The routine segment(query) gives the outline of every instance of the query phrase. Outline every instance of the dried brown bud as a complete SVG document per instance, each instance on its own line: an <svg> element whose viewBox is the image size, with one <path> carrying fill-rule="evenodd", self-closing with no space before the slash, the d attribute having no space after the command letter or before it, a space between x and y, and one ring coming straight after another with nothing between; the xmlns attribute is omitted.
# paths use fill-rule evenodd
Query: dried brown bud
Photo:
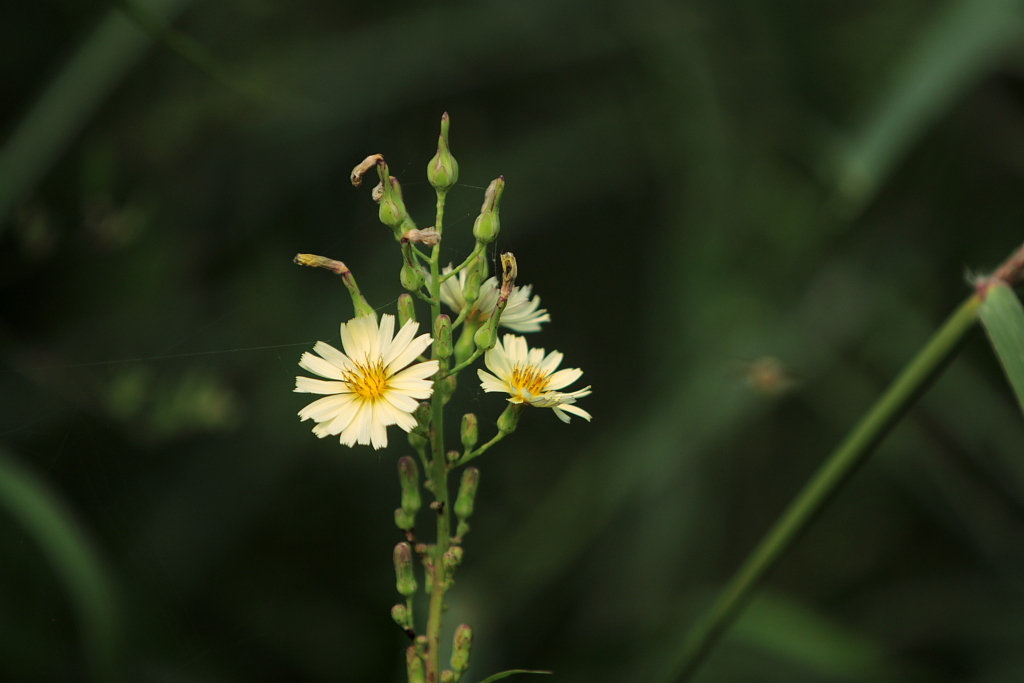
<svg viewBox="0 0 1024 683"><path fill-rule="evenodd" d="M374 188L371 195L373 200L374 201L379 204L384 194L383 182L379 182Z"/></svg>
<svg viewBox="0 0 1024 683"><path fill-rule="evenodd" d="M374 154L367 157L352 170L350 177L351 182L353 186L358 187L361 185L363 175L370 169L376 166L379 160L383 160L382 154Z"/></svg>
<svg viewBox="0 0 1024 683"><path fill-rule="evenodd" d="M501 299L507 300L511 294L514 286L514 283L518 273L516 260L514 256L511 252L501 253L502 277L502 281L500 295Z"/></svg>
<svg viewBox="0 0 1024 683"><path fill-rule="evenodd" d="M350 271L343 262L316 255L310 254L298 254L294 257L293 262L299 265L323 268L331 271L342 276Z"/></svg>
<svg viewBox="0 0 1024 683"><path fill-rule="evenodd" d="M412 229L405 232L401 237L402 242L421 243L430 247L434 246L440 242L441 234L433 227L429 227L422 229Z"/></svg>

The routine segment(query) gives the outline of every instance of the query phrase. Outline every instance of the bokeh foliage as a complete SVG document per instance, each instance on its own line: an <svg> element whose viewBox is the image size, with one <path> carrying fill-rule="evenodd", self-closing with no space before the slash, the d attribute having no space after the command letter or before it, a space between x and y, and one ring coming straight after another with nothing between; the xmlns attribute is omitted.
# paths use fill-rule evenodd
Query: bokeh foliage
<svg viewBox="0 0 1024 683"><path fill-rule="evenodd" d="M368 153L384 152L419 225L430 225L434 199L424 177L442 111L449 111L461 183L449 196L445 234L453 260L464 254L485 184L504 174L502 250L512 250L554 319L532 342L561 351L595 388L584 404L596 421L565 426L544 411L526 415L514 437L481 460L481 495L447 622L470 621L477 636L471 679L506 667L548 668L564 681L645 681L822 458L966 292L963 271L995 266L1024 236L1024 3L1011 0L589 2L574 0L343 4L326 2L137 0L187 42L156 42L110 3L45 1L0 4L0 64L6 97L0 111L0 315L2 447L68 524L115 594L102 609L116 610L115 656L126 679L162 681L401 680L404 636L390 620L397 445L383 454L316 440L294 414L306 401L290 393L299 355L318 339L332 342L351 311L346 292L329 274L293 267L293 254L310 251L346 261L370 301L383 309L397 298L399 257L367 193L347 183L349 169ZM765 590L711 659L700 681L987 681L1024 679L1024 423L998 364L980 334L772 575ZM0 679L79 680L104 646L59 562L21 517L3 512L0 524ZM471 391L465 405L486 423L501 411L500 399Z"/></svg>

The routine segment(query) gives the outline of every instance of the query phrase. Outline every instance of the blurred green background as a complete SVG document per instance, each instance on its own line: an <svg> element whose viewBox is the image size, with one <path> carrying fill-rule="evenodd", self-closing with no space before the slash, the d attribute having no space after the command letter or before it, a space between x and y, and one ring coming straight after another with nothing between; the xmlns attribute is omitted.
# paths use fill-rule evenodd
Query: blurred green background
<svg viewBox="0 0 1024 683"><path fill-rule="evenodd" d="M409 451L395 429L386 453L316 439L295 414L309 398L291 393L299 356L317 340L335 341L352 305L336 278L291 264L295 252L311 252L346 261L373 305L393 310L400 257L365 188L351 188L347 174L367 153L384 153L420 226L433 221L433 192L424 179L442 111L452 115L452 148L462 170L446 212L445 258L462 260L485 184L501 173L507 181L498 249L517 253L521 283L532 283L554 320L529 341L561 350L595 392L581 403L595 420L564 425L546 411L529 411L514 436L480 460L482 490L446 621L471 623L477 636L470 681L505 668L551 668L559 681L652 681L696 615L858 416L966 294L965 271L992 268L1024 238L1024 1L992 0L594 2L557 0L335 3L318 0L137 0L135 21L105 1L43 0L0 4L0 374L0 680L79 681L91 670L143 681L401 681L406 638L392 622L397 458ZM708 661L698 681L1024 681L1024 421L981 333L771 575L763 592ZM503 407L466 378L452 416L473 409L487 425Z"/></svg>

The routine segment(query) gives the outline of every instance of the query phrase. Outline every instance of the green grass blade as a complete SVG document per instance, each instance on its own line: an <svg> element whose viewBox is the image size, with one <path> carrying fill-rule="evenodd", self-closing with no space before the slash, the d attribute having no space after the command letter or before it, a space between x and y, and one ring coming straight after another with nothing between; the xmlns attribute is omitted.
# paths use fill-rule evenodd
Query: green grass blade
<svg viewBox="0 0 1024 683"><path fill-rule="evenodd" d="M104 572L99 558L72 514L36 477L20 466L0 449L0 507L17 520L31 538L39 545L54 571L65 585L78 616L84 645L92 670L91 681L117 681L118 631L113 588Z"/></svg>
<svg viewBox="0 0 1024 683"><path fill-rule="evenodd" d="M96 27L24 116L0 149L0 228L14 205L32 192L123 78L140 58L152 40L119 10L113 9ZM148 11L165 18L176 14L192 0L146 0Z"/></svg>
<svg viewBox="0 0 1024 683"><path fill-rule="evenodd" d="M550 674L554 673L550 671L528 670L510 670L494 674L483 680L479 683L489 683L517 674Z"/></svg>
<svg viewBox="0 0 1024 683"><path fill-rule="evenodd" d="M1022 29L1022 3L1018 0L955 0L937 13L934 22L923 28L918 43L910 48L897 66L890 88L867 114L862 127L839 162L837 184L851 214L857 212L870 201L905 154L962 95L969 88L978 81L1020 40Z"/></svg>
<svg viewBox="0 0 1024 683"><path fill-rule="evenodd" d="M1024 307L1016 295L1009 286L1002 282L994 282L987 290L985 299L980 309L981 322L1012 386L1023 411L1024 409Z"/></svg>

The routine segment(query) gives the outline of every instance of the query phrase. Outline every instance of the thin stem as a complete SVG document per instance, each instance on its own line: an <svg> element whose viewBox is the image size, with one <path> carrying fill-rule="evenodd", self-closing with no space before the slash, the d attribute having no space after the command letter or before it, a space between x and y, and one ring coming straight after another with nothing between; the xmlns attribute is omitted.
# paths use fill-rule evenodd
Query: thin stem
<svg viewBox="0 0 1024 683"><path fill-rule="evenodd" d="M451 271L441 276L441 281L443 282L456 275L470 264L472 260L482 253L485 247L486 246L478 242L476 246L469 256L460 264Z"/></svg>
<svg viewBox="0 0 1024 683"><path fill-rule="evenodd" d="M499 431L492 439L475 450L464 455L457 461L451 465L449 469L453 469L461 466L481 455L508 435L507 433Z"/></svg>
<svg viewBox="0 0 1024 683"><path fill-rule="evenodd" d="M485 352L481 349L477 348L470 357L461 363L460 363L442 375L437 378L440 379L456 374L467 367L480 357Z"/></svg>
<svg viewBox="0 0 1024 683"><path fill-rule="evenodd" d="M692 628L679 653L665 670L661 680L686 681L690 679L719 639L746 604L758 583L808 526L817 514L866 459L950 360L975 324L981 297L977 293L966 300L946 321L824 463L751 553L702 619Z"/></svg>
<svg viewBox="0 0 1024 683"><path fill-rule="evenodd" d="M448 583L441 558L450 546L450 516L447 485L447 465L445 456L443 426L443 397L436 387L431 399L431 479L436 504L437 536L433 554L434 579L430 596L426 636L427 642L426 683L440 683L440 636L444 598ZM440 305L439 245L433 245L429 262L430 274L431 322L441 314ZM438 191L435 228L440 234L442 227L445 193ZM446 370L447 361L439 359L441 368L438 375L442 376ZM437 348L435 344L432 349L432 357L437 358Z"/></svg>

